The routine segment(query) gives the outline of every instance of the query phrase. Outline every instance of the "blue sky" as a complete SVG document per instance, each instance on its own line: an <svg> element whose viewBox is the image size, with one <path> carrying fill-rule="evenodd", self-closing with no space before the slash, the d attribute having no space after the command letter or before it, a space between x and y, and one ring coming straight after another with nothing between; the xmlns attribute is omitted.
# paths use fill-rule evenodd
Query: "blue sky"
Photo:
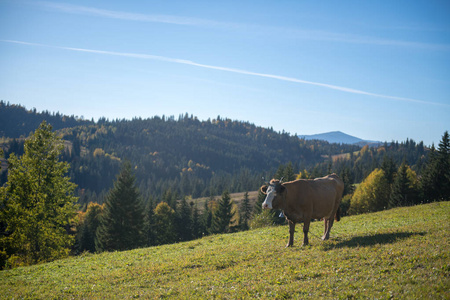
<svg viewBox="0 0 450 300"><path fill-rule="evenodd" d="M203 120L220 116L299 134L314 134L338 130L365 139L386 141L411 139L437 144L445 130L450 130L450 1L419 1L384 0L376 1L60 1L42 1L0 0L0 99L32 108L97 119L103 116L111 119L179 115L187 112Z"/></svg>

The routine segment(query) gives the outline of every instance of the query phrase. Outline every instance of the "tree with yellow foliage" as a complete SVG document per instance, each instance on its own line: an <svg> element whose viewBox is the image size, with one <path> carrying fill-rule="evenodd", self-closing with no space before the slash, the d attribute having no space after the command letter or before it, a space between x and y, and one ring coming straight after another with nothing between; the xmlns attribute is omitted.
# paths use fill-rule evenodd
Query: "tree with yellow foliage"
<svg viewBox="0 0 450 300"><path fill-rule="evenodd" d="M383 169L374 169L368 176L360 185L358 185L351 199L349 211L350 214L357 214L378 211L385 209L388 205L389 197L389 185L387 181Z"/></svg>

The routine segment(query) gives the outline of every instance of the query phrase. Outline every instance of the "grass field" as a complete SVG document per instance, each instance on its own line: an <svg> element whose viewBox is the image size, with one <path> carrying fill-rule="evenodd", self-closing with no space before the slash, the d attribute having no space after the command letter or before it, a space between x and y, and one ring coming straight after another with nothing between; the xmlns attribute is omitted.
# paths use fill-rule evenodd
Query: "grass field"
<svg viewBox="0 0 450 300"><path fill-rule="evenodd" d="M310 245L305 247L299 246L302 239L301 225L297 227L296 244L293 248L284 248L288 237L288 226L264 228L232 234L211 236L195 241L123 252L90 254L39 265L8 270L0 272L0 299L34 298L49 299L53 298L78 299L172 298L183 299L210 298L227 299L289 299L365 299L450 299L450 248L448 235L450 231L450 201L419 206L395 209L377 213L344 218L333 227L330 241L323 242L318 238L322 233L323 222L314 222L311 227Z"/></svg>

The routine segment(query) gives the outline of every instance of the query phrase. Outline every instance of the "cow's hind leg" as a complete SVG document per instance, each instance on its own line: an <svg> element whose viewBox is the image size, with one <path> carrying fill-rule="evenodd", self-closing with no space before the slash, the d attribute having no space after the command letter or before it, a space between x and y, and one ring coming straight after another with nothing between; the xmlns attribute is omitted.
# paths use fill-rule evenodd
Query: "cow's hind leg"
<svg viewBox="0 0 450 300"><path fill-rule="evenodd" d="M330 235L330 232L334 222L334 216L328 219L325 219L325 230L324 234L322 238L322 240L328 240Z"/></svg>
<svg viewBox="0 0 450 300"><path fill-rule="evenodd" d="M289 225L289 232L290 234L288 244L287 243L286 247L290 247L293 246L294 240L295 227L295 223L291 221L288 221Z"/></svg>
<svg viewBox="0 0 450 300"><path fill-rule="evenodd" d="M329 224L329 219L325 218L324 221L324 233L322 237L322 240L326 240L328 238L326 237L327 233Z"/></svg>
<svg viewBox="0 0 450 300"><path fill-rule="evenodd" d="M303 225L303 229L304 237L303 245L308 245L309 243L308 237L308 233L310 225L310 218L308 218L307 221L305 220Z"/></svg>

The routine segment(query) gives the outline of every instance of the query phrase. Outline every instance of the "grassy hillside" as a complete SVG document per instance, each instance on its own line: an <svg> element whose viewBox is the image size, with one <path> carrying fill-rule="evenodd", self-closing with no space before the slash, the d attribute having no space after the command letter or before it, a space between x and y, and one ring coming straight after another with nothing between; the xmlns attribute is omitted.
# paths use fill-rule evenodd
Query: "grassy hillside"
<svg viewBox="0 0 450 300"><path fill-rule="evenodd" d="M450 231L450 201L419 206L395 209L377 213L344 218L333 227L331 241L322 242L318 237L322 234L322 222L313 222L311 229L310 246L300 247L301 231L299 226L296 235L296 247L284 249L288 234L287 226L266 228L232 234L211 236L198 240L172 245L96 255L86 255L45 264L0 272L0 282L1 298L77 298L100 299L145 297L143 298L223 298L227 299L248 298L291 298L358 299L362 298L381 299L397 298L416 299L450 299L450 248L448 235Z"/></svg>

